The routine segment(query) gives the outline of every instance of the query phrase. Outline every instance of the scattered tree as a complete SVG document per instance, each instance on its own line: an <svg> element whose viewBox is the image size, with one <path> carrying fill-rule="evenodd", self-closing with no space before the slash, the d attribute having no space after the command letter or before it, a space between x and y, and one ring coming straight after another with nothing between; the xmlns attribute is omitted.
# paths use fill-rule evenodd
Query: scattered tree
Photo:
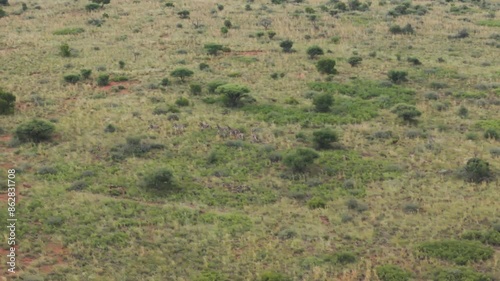
<svg viewBox="0 0 500 281"><path fill-rule="evenodd" d="M213 43L209 43L204 45L204 49L206 50L209 55L217 55L219 51L222 51L223 47L223 45Z"/></svg>
<svg viewBox="0 0 500 281"><path fill-rule="evenodd" d="M55 126L51 123L47 121L38 119L34 119L28 122L23 123L16 128L15 132L15 136L19 141L23 143L28 142L33 142L38 143L43 141L47 141L51 140L53 133L55 130Z"/></svg>
<svg viewBox="0 0 500 281"><path fill-rule="evenodd" d="M390 70L388 73L388 76L389 78L393 83L400 84L400 83L408 81L407 77L408 73L405 71Z"/></svg>
<svg viewBox="0 0 500 281"><path fill-rule="evenodd" d="M259 21L259 25L263 26L266 29L264 30L268 30L268 29L272 24L272 19L268 18L264 18Z"/></svg>
<svg viewBox="0 0 500 281"><path fill-rule="evenodd" d="M317 70L322 74L336 74L337 72L337 70L335 68L336 63L335 60L327 58L325 58L319 60L316 65Z"/></svg>
<svg viewBox="0 0 500 281"><path fill-rule="evenodd" d="M353 56L348 59L348 63L352 66L350 67L355 67L359 65L361 63L362 59L361 57L357 56Z"/></svg>
<svg viewBox="0 0 500 281"><path fill-rule="evenodd" d="M289 40L285 40L280 43L280 47L282 48L283 52L288 53L290 53L292 50L293 45L293 41Z"/></svg>
<svg viewBox="0 0 500 281"><path fill-rule="evenodd" d="M327 129L324 129L313 132L313 141L317 149L330 149L331 147L331 142L336 142L340 139L339 138L337 133L331 130Z"/></svg>
<svg viewBox="0 0 500 281"><path fill-rule="evenodd" d="M13 114L15 110L15 104L16 98L13 94L3 91L5 90L0 89L0 115L6 115Z"/></svg>
<svg viewBox="0 0 500 281"><path fill-rule="evenodd" d="M284 157L284 164L290 168L295 172L304 172L314 161L316 159L320 156L315 150L307 148L297 148L294 152L290 153Z"/></svg>
<svg viewBox="0 0 500 281"><path fill-rule="evenodd" d="M171 72L171 76L173 77L180 78L181 82L184 82L186 77L189 77L193 75L194 73L194 72L186 68L178 68Z"/></svg>
<svg viewBox="0 0 500 281"><path fill-rule="evenodd" d="M329 112L331 107L333 104L333 97L332 95L328 93L323 93L325 94L320 94L315 96L313 100L313 105L315 106L315 110L318 112Z"/></svg>
<svg viewBox="0 0 500 281"><path fill-rule="evenodd" d="M404 121L411 122L413 121L422 114L415 106L401 103L396 105L395 105L391 112L397 114L400 119L401 117Z"/></svg>
<svg viewBox="0 0 500 281"><path fill-rule="evenodd" d="M224 95L223 96L222 100L225 106L230 107L237 107L242 105L245 99L249 98L248 92L249 94L250 90L246 87L238 84L225 84L220 86L216 88L216 93Z"/></svg>
<svg viewBox="0 0 500 281"><path fill-rule="evenodd" d="M318 46L314 45L315 46L312 46L307 49L307 53L310 59L314 59L318 56L323 55L324 53L323 49Z"/></svg>

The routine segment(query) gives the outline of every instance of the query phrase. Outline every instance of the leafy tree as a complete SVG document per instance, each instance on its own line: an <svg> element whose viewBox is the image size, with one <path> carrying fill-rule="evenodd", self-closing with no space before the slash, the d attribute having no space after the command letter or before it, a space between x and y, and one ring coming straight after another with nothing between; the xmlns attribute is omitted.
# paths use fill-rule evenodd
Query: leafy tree
<svg viewBox="0 0 500 281"><path fill-rule="evenodd" d="M100 7L104 7L105 4L110 4L110 0L90 0L94 3L103 5Z"/></svg>
<svg viewBox="0 0 500 281"><path fill-rule="evenodd" d="M15 104L16 98L13 94L3 91L5 90L0 89L0 115L6 115L13 114L15 110Z"/></svg>
<svg viewBox="0 0 500 281"><path fill-rule="evenodd" d="M391 70L388 72L388 76L389 78L393 83L400 84L400 83L408 81L407 77L408 73L405 71Z"/></svg>
<svg viewBox="0 0 500 281"><path fill-rule="evenodd" d="M181 11L177 13L181 19L188 19L190 15L190 12L188 10L185 10Z"/></svg>
<svg viewBox="0 0 500 281"><path fill-rule="evenodd" d="M285 40L280 43L280 47L282 48L283 52L288 53L290 53L292 49L293 45L293 41L289 40Z"/></svg>
<svg viewBox="0 0 500 281"><path fill-rule="evenodd" d="M331 130L327 129L324 129L313 132L313 142L314 142L317 149L327 149L331 148L331 144L332 142L336 142L340 139L339 138L337 133Z"/></svg>
<svg viewBox="0 0 500 281"><path fill-rule="evenodd" d="M292 169L295 172L304 172L314 161L316 159L320 156L315 150L307 148L299 148L285 156L283 160L285 165Z"/></svg>
<svg viewBox="0 0 500 281"><path fill-rule="evenodd" d="M357 56L353 56L348 59L348 63L352 66L350 67L355 67L359 65L361 63L362 59L361 57Z"/></svg>
<svg viewBox="0 0 500 281"><path fill-rule="evenodd" d="M79 81L80 81L80 75L76 74L69 74L64 76L64 80L68 83L75 84Z"/></svg>
<svg viewBox="0 0 500 281"><path fill-rule="evenodd" d="M173 77L180 78L182 82L184 82L186 77L189 77L193 75L194 73L194 72L186 68L178 68L171 72L171 76Z"/></svg>
<svg viewBox="0 0 500 281"><path fill-rule="evenodd" d="M318 46L314 45L315 46L312 46L307 49L307 53L310 59L314 59L318 56L323 55L324 53L323 49Z"/></svg>
<svg viewBox="0 0 500 281"><path fill-rule="evenodd" d="M43 141L47 141L51 140L55 127L53 124L47 121L38 119L34 119L28 122L23 123L16 128L15 133L16 138L21 142L33 142L38 143Z"/></svg>
<svg viewBox="0 0 500 281"><path fill-rule="evenodd" d="M232 24L230 20L226 19L224 22L224 26L229 29L232 28Z"/></svg>
<svg viewBox="0 0 500 281"><path fill-rule="evenodd" d="M406 104L401 103L396 105L395 105L391 112L397 114L399 118L401 118L405 121L414 121L415 118L421 116L421 112L414 106Z"/></svg>
<svg viewBox="0 0 500 281"><path fill-rule="evenodd" d="M272 24L272 19L268 18L264 18L259 21L259 25L263 26L266 29L264 30L268 30L268 29Z"/></svg>
<svg viewBox="0 0 500 281"><path fill-rule="evenodd" d="M250 90L245 86L244 86L237 84L225 84L220 86L216 88L216 93L220 94L224 94L222 99L225 106L230 107L237 107L242 105L244 100L244 99L249 98L248 92L249 94Z"/></svg>
<svg viewBox="0 0 500 281"><path fill-rule="evenodd" d="M332 95L328 93L323 93L325 94L320 94L315 96L313 100L313 105L315 106L315 110L319 112L329 112L333 103L333 97Z"/></svg>
<svg viewBox="0 0 500 281"><path fill-rule="evenodd" d="M97 81L97 85L102 87L103 86L107 86L109 83L109 75L107 74L102 74L98 76Z"/></svg>
<svg viewBox="0 0 500 281"><path fill-rule="evenodd" d="M319 73L320 72L322 74L336 74L337 72L336 68L335 70L336 61L332 59L326 58L322 59L321 59L316 63L316 67Z"/></svg>
<svg viewBox="0 0 500 281"><path fill-rule="evenodd" d="M172 191L176 187L173 174L169 169L161 168L150 173L145 176L142 181L142 187L158 191Z"/></svg>
<svg viewBox="0 0 500 281"><path fill-rule="evenodd" d="M468 160L468 161L463 171L465 180L468 182L479 183L484 181L488 181L492 177L492 173L489 166L489 163L481 159L477 158L472 158Z"/></svg>

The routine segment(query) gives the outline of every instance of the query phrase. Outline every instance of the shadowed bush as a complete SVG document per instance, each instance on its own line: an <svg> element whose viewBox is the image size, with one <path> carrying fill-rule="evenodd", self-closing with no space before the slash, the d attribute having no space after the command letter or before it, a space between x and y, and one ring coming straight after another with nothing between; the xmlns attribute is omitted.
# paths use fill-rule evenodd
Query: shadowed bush
<svg viewBox="0 0 500 281"><path fill-rule="evenodd" d="M465 181L475 183L480 183L484 181L488 181L492 179L493 175L488 162L478 158L470 158L467 162L464 168L460 171L460 175L464 178Z"/></svg>
<svg viewBox="0 0 500 281"><path fill-rule="evenodd" d="M283 161L286 166L290 168L295 172L304 172L309 165L313 164L314 160L321 156L315 151L311 149L307 148L299 148L294 151L290 153L285 156Z"/></svg>
<svg viewBox="0 0 500 281"><path fill-rule="evenodd" d="M481 242L475 241L451 240L443 240L445 241L426 242L417 247L418 251L423 255L437 258L455 263L459 265L465 265L471 263L483 261L493 257L494 250L488 246L484 246Z"/></svg>
<svg viewBox="0 0 500 281"><path fill-rule="evenodd" d="M15 106L16 96L1 89L0 90L0 115L6 115L13 114L15 110Z"/></svg>
<svg viewBox="0 0 500 281"><path fill-rule="evenodd" d="M383 265L376 268L377 275L381 281L405 281L410 280L412 274L408 272L395 265Z"/></svg>
<svg viewBox="0 0 500 281"><path fill-rule="evenodd" d="M151 190L168 192L173 191L177 188L175 184L173 173L169 170L165 168L161 168L154 171L150 172L142 178L140 186L146 189L151 189Z"/></svg>
<svg viewBox="0 0 500 281"><path fill-rule="evenodd" d="M52 137L55 130L55 125L47 121L38 119L34 119L34 120L24 123L18 126L15 131L15 136L21 143L28 142L33 142L37 143L45 141L51 141Z"/></svg>

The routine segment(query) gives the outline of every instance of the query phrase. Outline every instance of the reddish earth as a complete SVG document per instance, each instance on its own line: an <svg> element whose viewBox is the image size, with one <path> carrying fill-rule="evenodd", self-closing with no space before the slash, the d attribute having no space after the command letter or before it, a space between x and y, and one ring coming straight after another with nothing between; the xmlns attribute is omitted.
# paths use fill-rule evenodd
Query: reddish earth
<svg viewBox="0 0 500 281"><path fill-rule="evenodd" d="M55 266L61 265L65 264L64 257L68 255L68 251L60 244L56 243L49 243L46 247L46 255L47 255L56 259L55 263L51 265L45 265L40 267L40 271L47 274L48 273L52 272Z"/></svg>
<svg viewBox="0 0 500 281"><path fill-rule="evenodd" d="M24 111L28 109L33 107L34 106L33 103L25 102L17 102L16 105L16 109L19 111Z"/></svg>
<svg viewBox="0 0 500 281"><path fill-rule="evenodd" d="M307 76L303 73L300 73L296 76L300 79L305 79L306 77Z"/></svg>
<svg viewBox="0 0 500 281"><path fill-rule="evenodd" d="M114 87L122 86L126 88L122 90L119 90L119 93L124 94L128 94L129 92L128 88L129 88L130 85L136 84L139 82L131 81L124 81L120 82L110 82L109 85L97 88L104 91L111 92L113 87Z"/></svg>

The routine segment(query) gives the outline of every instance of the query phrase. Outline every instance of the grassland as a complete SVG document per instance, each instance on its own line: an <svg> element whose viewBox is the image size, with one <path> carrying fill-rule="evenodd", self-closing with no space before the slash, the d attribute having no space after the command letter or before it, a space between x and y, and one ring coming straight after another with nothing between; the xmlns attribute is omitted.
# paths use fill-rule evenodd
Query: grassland
<svg viewBox="0 0 500 281"><path fill-rule="evenodd" d="M499 139L483 137L488 128L500 132L500 92L498 11L500 2L412 1L416 14L387 16L400 2L373 1L366 11L328 12L337 9L333 2L310 0L299 3L272 4L269 0L241 1L114 1L93 12L86 12L87 1L28 1L24 11L20 1L11 0L0 20L0 87L17 97L15 115L0 115L0 162L2 182L12 167L18 172L18 274L10 275L3 270L8 246L5 241L0 247L3 280L234 280L500 280L500 243L495 236L500 230ZM282 159L299 147L313 148L313 133L324 127L338 132L340 141L332 149L318 150L320 157L303 173L292 172ZM226 108L207 88L215 80L247 86L254 101L237 108ZM20 143L14 138L17 126L34 118L49 120L57 128L51 142ZM495 179L472 184L457 176L469 159L477 156L489 163ZM152 192L142 184L158 168L171 170L177 188L168 193ZM337 75L321 75L305 51L315 44L336 61ZM398 103L413 105L423 114L409 125L390 111ZM313 98L323 93L333 94L334 102L329 113L314 111ZM408 81L397 85L388 81L389 70L408 71ZM195 73L184 82L170 75L177 68L188 68ZM81 69L91 69L91 77L69 84L64 76L80 74ZM415 34L391 34L390 26L411 24ZM209 56L203 45L215 42L230 49ZM2 183L0 221L6 222L6 186ZM243 137L221 133L215 126L236 128ZM293 40L293 52L282 52L280 41ZM352 68L347 59L357 54L364 60ZM98 86L99 75L109 74L110 85ZM266 272L280 273L287 278L264 279ZM226 19L233 23L226 34L220 33ZM192 84L201 84L202 93L192 95ZM60 53L63 43L70 46L66 57ZM179 11L190 11L189 19L180 19ZM468 108L468 114L459 116L460 107ZM417 57L421 66L407 61ZM277 33L271 39L268 30Z"/></svg>

